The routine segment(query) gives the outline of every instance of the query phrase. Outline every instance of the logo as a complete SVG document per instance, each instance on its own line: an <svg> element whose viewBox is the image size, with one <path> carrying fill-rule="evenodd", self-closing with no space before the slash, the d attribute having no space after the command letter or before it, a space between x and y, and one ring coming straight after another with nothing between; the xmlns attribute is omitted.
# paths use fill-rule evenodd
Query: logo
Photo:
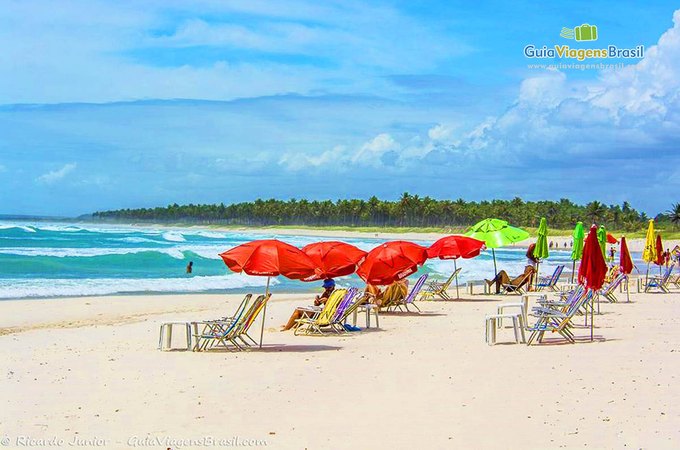
<svg viewBox="0 0 680 450"><path fill-rule="evenodd" d="M590 25L585 23L572 29L570 28L563 27L560 33L560 37L567 39L574 39L577 41L594 41L598 39L598 30L596 25Z"/></svg>
<svg viewBox="0 0 680 450"><path fill-rule="evenodd" d="M604 45L599 48L573 48L568 45L549 44L543 45L529 44L524 47L523 52L525 57L531 59L554 59L567 60L572 59L581 62L585 60L628 59L640 59L644 58L644 45L639 45L632 48L621 48L613 44ZM573 39L578 42L588 42L597 41L599 36L598 26L585 23L573 28L562 27L560 37L567 39Z"/></svg>

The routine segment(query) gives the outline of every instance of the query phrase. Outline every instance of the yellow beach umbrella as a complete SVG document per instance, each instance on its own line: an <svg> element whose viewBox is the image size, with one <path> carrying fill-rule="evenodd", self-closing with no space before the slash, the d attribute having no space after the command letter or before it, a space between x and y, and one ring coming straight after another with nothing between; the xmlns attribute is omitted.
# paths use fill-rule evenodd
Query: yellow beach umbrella
<svg viewBox="0 0 680 450"><path fill-rule="evenodd" d="M656 245L656 238L654 228L654 220L650 218L646 236L645 245L642 257L643 261L647 262L646 283L648 280L649 266L651 262L655 262L657 258Z"/></svg>

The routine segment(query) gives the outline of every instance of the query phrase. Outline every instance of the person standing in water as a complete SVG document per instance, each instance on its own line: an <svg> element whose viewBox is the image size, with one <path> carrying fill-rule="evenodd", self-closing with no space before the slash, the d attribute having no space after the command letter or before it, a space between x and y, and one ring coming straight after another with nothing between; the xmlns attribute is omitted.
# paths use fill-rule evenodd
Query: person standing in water
<svg viewBox="0 0 680 450"><path fill-rule="evenodd" d="M186 273L188 274L192 274L193 266L193 261L190 261L186 267Z"/></svg>

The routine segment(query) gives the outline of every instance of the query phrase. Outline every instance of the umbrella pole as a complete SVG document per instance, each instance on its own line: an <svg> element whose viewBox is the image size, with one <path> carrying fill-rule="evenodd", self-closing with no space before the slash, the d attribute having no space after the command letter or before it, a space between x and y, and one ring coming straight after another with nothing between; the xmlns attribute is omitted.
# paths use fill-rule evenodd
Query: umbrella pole
<svg viewBox="0 0 680 450"><path fill-rule="evenodd" d="M626 286L627 302L630 303L629 286L629 275L626 275Z"/></svg>
<svg viewBox="0 0 680 450"><path fill-rule="evenodd" d="M574 281L575 269L575 264L576 260L573 260L572 263L571 284L572 283L573 285Z"/></svg>
<svg viewBox="0 0 680 450"><path fill-rule="evenodd" d="M264 326L265 324L267 303L266 301L265 303L262 314L263 314L262 319L260 338L259 348L261 349L262 348L263 338ZM269 294L270 277L267 277L266 289L265 296L268 296Z"/></svg>
<svg viewBox="0 0 680 450"><path fill-rule="evenodd" d="M492 248L492 252L494 265L494 279L497 279L497 275L498 275L497 271L496 258L495 254L495 250L496 249Z"/></svg>
<svg viewBox="0 0 680 450"><path fill-rule="evenodd" d="M534 283L534 291L537 291L538 289L539 270L540 268L540 261L537 261L536 264L536 271Z"/></svg>
<svg viewBox="0 0 680 450"><path fill-rule="evenodd" d="M456 289L456 298L459 299L459 291L458 274L456 273L455 277ZM457 272L457 267L456 259L454 259L454 273Z"/></svg>
<svg viewBox="0 0 680 450"><path fill-rule="evenodd" d="M598 295L595 292L591 300L591 324L590 322L591 328L591 343L594 339L594 306L593 302L595 301L595 295ZM599 299L598 297L598 301L599 303Z"/></svg>
<svg viewBox="0 0 680 450"><path fill-rule="evenodd" d="M648 283L649 270L650 266L650 262L648 262L647 267L645 281L645 290Z"/></svg>

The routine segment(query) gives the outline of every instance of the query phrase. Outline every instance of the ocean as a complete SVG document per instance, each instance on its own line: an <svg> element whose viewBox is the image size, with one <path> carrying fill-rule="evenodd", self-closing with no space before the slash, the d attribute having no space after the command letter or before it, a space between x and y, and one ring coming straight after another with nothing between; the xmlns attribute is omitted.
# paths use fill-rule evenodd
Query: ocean
<svg viewBox="0 0 680 450"><path fill-rule="evenodd" d="M230 231L209 231L196 229L140 227L115 225L4 221L0 221L0 299L57 297L147 293L208 293L258 291L263 290L267 278L231 273L217 255L232 247L254 239L276 238L299 247L323 239L318 237L279 235L275 233L261 233ZM490 278L494 272L491 251L486 251L475 259L459 260L461 284L470 279ZM521 273L526 261L524 248L505 248L496 250L498 266L512 275ZM272 280L273 289L291 292L319 290L320 282L305 283L279 277ZM428 260L418 273L430 273L439 277L447 277L453 271L453 261ZM550 257L541 267L541 274L551 274L556 264L565 264L572 269L568 251L553 251ZM384 241L363 237L334 239L345 241L365 250L369 250ZM356 275L337 279L338 285L364 285ZM189 260L194 262L192 275L184 273ZM424 245L431 245L430 241L414 241Z"/></svg>

